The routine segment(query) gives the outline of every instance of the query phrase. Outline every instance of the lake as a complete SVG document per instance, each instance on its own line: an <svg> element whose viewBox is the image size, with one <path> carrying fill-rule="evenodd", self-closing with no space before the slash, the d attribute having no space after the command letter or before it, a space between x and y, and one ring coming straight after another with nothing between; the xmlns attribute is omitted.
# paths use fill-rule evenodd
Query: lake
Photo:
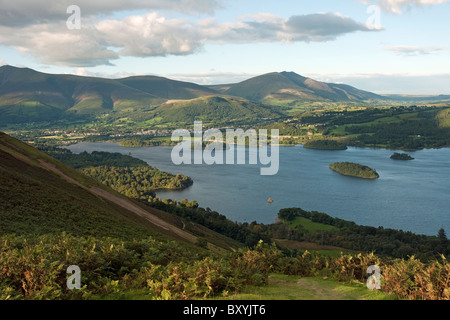
<svg viewBox="0 0 450 320"><path fill-rule="evenodd" d="M250 222L255 221L268 224L274 222L281 208L297 207L310 211L314 210L363 225L398 229L422 234L435 235L441 227L450 233L450 148L422 150L408 153L416 160L409 161L391 160L392 150L350 147L342 151L328 151L307 149L300 145L289 147L280 147L279 156L280 162L278 174L273 176L260 175L260 165L174 165L171 160L172 147L159 147L127 148L114 143L80 143L66 147L75 153L97 151L118 152L134 156L163 171L183 174L191 177L195 183L190 188L175 192L160 192L156 195L162 198L197 200L201 207L209 208L226 216L231 220L241 222ZM329 164L343 161L355 162L371 167L379 173L380 178L376 180L369 180L343 176L331 170ZM256 148L239 147L249 152L257 152ZM267 202L269 197L274 200L273 204Z"/></svg>

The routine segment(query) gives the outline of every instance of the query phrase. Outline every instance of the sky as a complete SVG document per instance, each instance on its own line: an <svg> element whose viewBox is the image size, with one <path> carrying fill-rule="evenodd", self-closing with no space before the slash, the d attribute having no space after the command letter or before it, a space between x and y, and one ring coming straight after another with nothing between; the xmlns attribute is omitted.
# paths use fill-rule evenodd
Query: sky
<svg viewBox="0 0 450 320"><path fill-rule="evenodd" d="M292 71L319 81L343 83L380 94L408 94L421 95L450 94L450 0L192 0L55 0L0 0L0 65L27 67L47 73L118 78L136 75L155 75L202 84L222 84L239 82L255 76L271 72Z"/></svg>

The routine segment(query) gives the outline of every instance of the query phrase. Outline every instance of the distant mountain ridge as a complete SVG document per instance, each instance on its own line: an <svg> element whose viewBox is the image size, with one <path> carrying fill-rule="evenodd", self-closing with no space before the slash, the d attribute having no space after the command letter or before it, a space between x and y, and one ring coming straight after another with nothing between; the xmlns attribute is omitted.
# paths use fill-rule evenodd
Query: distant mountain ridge
<svg viewBox="0 0 450 320"><path fill-rule="evenodd" d="M116 112L122 112L128 115L134 112L150 113L162 105L167 109L167 102L174 100L191 100L198 106L197 98L219 96L232 96L251 101L242 105L252 106L258 113L258 108L254 103L291 100L312 101L361 101L373 99L384 99L381 96L345 85L325 83L301 76L293 72L275 72L255 77L239 83L219 86L206 86L154 76L137 76L118 79L110 79L61 74L47 74L27 68L19 68L11 66L1 66L0 71L0 124L48 121ZM201 115L201 108L197 107L195 113ZM236 104L234 99L234 104L230 102L230 106L235 108ZM247 112L241 109L237 114ZM264 118L265 114L259 115Z"/></svg>
<svg viewBox="0 0 450 320"><path fill-rule="evenodd" d="M328 83L321 82L308 78L304 77L293 72L277 72L261 75L230 86L224 93L241 97L257 102L261 102L272 99L283 100L329 101L361 101L375 99L384 99L383 97L373 93L357 89L348 85Z"/></svg>
<svg viewBox="0 0 450 320"><path fill-rule="evenodd" d="M55 120L67 117L88 115L121 111L125 112L135 109L155 107L169 99L193 98L215 94L215 92L199 85L152 76L123 78L118 80L70 75L55 75L42 73L28 68L18 68L10 66L1 66L0 71L0 122L9 123L14 123Z"/></svg>

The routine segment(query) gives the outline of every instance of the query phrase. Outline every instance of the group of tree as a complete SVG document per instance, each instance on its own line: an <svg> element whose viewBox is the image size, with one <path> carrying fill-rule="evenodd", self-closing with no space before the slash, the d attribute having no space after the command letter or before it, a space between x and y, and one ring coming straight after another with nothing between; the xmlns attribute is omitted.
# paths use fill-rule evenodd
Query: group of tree
<svg viewBox="0 0 450 320"><path fill-rule="evenodd" d="M338 162L330 164L330 168L335 171L343 175L351 176L356 177L368 179L375 179L379 178L379 174L373 169L367 166L355 163L349 162Z"/></svg>
<svg viewBox="0 0 450 320"><path fill-rule="evenodd" d="M261 226L254 222L250 224L248 223L242 223L229 220L226 216L219 213L208 208L199 207L197 202L191 202L184 200L180 202L169 199L162 200L157 198L148 203L148 204L153 207L178 216L192 222L197 223L237 241L249 246L254 246L261 240L269 243L271 242L270 233L262 230Z"/></svg>
<svg viewBox="0 0 450 320"><path fill-rule="evenodd" d="M36 148L48 154L54 158L63 162L76 169L88 167L103 166L128 167L148 166L147 162L125 154L99 151L94 151L90 153L85 151L78 154L73 153L69 149L41 144L36 146Z"/></svg>
<svg viewBox="0 0 450 320"><path fill-rule="evenodd" d="M396 153L392 154L390 158L394 160L413 160L415 159L406 153L400 153L394 152Z"/></svg>
<svg viewBox="0 0 450 320"><path fill-rule="evenodd" d="M336 227L340 230L320 231L312 233L306 231L301 226L297 226L295 230L291 230L286 236L290 239L300 241L306 241L339 247L362 252L368 252L372 251L381 256L395 258L406 258L413 255L424 260L428 260L438 258L442 254L446 256L450 255L450 243L443 228L438 231L437 236L432 236L416 234L411 232L380 227L362 226L355 223L338 218L334 218L324 213L313 211L307 211L300 208L286 208L280 210L278 215L279 219L284 220L291 221L299 217L309 219L314 222Z"/></svg>
<svg viewBox="0 0 450 320"><path fill-rule="evenodd" d="M170 173L164 172L150 166L125 167L105 166L99 166L95 167L88 167L81 169L83 173L106 185L130 198L146 200L150 197L155 197L155 191L166 190L182 190L194 184L191 178L180 174L174 175Z"/></svg>
<svg viewBox="0 0 450 320"><path fill-rule="evenodd" d="M118 153L114 153L93 151L92 153L84 152L76 155L67 149L58 147L41 145L39 149L47 153L57 159L67 164L102 183L131 198L147 201L151 198L155 197L155 192L162 190L182 190L194 184L191 178L180 174L172 174L158 169L149 165L144 161L131 156Z"/></svg>
<svg viewBox="0 0 450 320"><path fill-rule="evenodd" d="M319 140L313 140L308 142L303 145L304 148L314 149L325 150L346 150L347 146L343 143L337 141L331 140L325 140L321 139Z"/></svg>
<svg viewBox="0 0 450 320"><path fill-rule="evenodd" d="M170 137L158 138L147 136L141 136L139 137L134 137L122 139L120 141L120 146L125 147L132 147L134 148L145 147L170 146L175 146L178 142L174 141L171 141Z"/></svg>

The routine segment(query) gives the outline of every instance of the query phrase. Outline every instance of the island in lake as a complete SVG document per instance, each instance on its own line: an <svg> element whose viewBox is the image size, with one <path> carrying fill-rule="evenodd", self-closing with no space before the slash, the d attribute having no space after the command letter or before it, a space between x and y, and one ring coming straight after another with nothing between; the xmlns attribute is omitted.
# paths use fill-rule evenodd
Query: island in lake
<svg viewBox="0 0 450 320"><path fill-rule="evenodd" d="M396 160L414 160L414 158L409 155L405 153L399 153L395 152L390 158Z"/></svg>
<svg viewBox="0 0 450 320"><path fill-rule="evenodd" d="M333 140L315 140L307 142L302 146L305 148L313 149L326 150L346 150L347 148L348 147L344 144Z"/></svg>
<svg viewBox="0 0 450 320"><path fill-rule="evenodd" d="M336 162L329 166L332 170L343 175L361 178L368 179L375 179L379 178L379 174L373 169L363 165L355 163L347 162Z"/></svg>

